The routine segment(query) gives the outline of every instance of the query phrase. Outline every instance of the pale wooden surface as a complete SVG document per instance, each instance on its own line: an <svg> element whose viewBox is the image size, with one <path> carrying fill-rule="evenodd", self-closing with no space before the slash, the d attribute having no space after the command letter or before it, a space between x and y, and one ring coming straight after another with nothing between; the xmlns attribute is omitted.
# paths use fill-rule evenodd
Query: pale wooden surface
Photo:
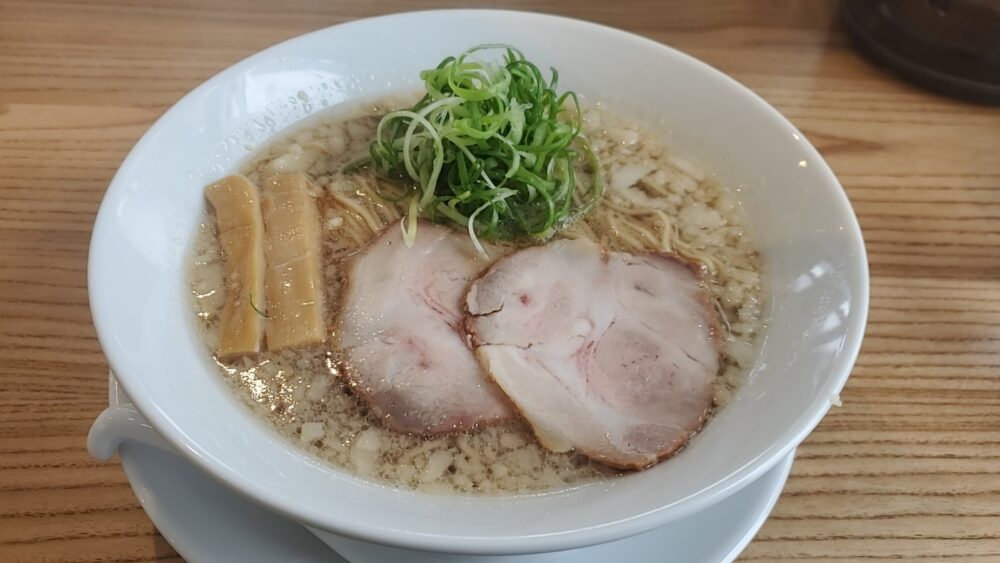
<svg viewBox="0 0 1000 563"><path fill-rule="evenodd" d="M858 58L836 24L833 2L669 1L665 0L532 2L522 0L488 4L561 13L614 25L681 48L736 77L781 110L818 146L846 187L865 231L873 274L871 320L860 360L843 395L844 407L833 411L801 448L790 481L771 519L742 557L747 561L929 560L1000 561L1000 109L965 104L918 91ZM180 561L140 510L118 465L95 463L83 449L87 427L106 403L107 367L94 336L87 305L86 260L90 229L102 195L121 159L150 123L188 90L228 65L260 49L304 32L362 16L458 3L396 0L276 2L227 0L34 2L0 0L0 561Z"/></svg>

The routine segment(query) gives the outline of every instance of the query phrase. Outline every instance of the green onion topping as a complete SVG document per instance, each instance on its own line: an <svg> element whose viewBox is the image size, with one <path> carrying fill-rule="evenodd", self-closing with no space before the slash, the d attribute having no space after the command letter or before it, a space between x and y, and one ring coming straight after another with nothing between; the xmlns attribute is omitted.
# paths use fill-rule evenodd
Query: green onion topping
<svg viewBox="0 0 1000 563"><path fill-rule="evenodd" d="M252 309L259 315L265 318L269 318L269 315L265 312L260 310L254 303L252 291L249 295L249 304Z"/></svg>
<svg viewBox="0 0 1000 563"><path fill-rule="evenodd" d="M550 80L518 50L504 45L479 45L456 57L445 58L436 68L420 72L427 92L413 108L389 113L379 123L375 140L370 147L371 160L380 175L407 180L409 187L407 209L402 225L404 239L410 246L415 238L418 215L439 222L450 222L466 228L476 248L484 254L480 240L548 239L560 227L567 225L583 216L601 196L602 183L595 156L581 133L581 110L575 92L557 93L558 72L552 68ZM589 186L577 185L575 169L578 164L586 165L593 178ZM480 60L472 56L488 50L502 50L503 64Z"/></svg>

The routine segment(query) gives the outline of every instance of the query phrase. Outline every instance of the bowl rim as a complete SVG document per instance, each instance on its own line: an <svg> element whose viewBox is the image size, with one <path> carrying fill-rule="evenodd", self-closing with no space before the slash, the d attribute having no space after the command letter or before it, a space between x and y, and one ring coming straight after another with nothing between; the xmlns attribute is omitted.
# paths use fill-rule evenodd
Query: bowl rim
<svg viewBox="0 0 1000 563"><path fill-rule="evenodd" d="M139 411L167 442L191 462L229 488L285 516L313 528L385 545L428 551L470 554L531 553L561 550L607 542L633 535L708 507L757 479L792 451L812 431L834 403L849 376L861 346L869 308L869 276L867 256L860 225L843 188L819 152L793 124L752 90L710 65L663 43L606 25L563 16L512 10L478 9L441 9L404 12L349 21L293 37L250 55L209 78L177 101L146 131L124 159L104 195L93 230L88 258L88 291L96 333L110 365ZM712 485L687 498L667 514L658 509L593 527L539 535L482 537L427 534L398 534L377 526L290 506L279 494L259 487L233 468L214 463L209 451L178 430L170 419L157 408L151 398L131 391L124 358L113 345L112 330L100 312L101 305L114 306L97 298L95 291L95 256L101 252L100 241L114 220L110 203L123 189L121 175L145 152L145 148L186 101L207 91L273 51L306 38L353 26L401 20L418 15L476 16L481 17L502 16L534 19L627 42L680 59L725 82L748 98L791 136L801 139L806 153L818 167L817 174L824 188L836 191L837 213L845 220L845 230L855 248L851 265L856 273L849 281L855 310L846 329L842 350L832 367L832 374L791 428L753 460Z"/></svg>

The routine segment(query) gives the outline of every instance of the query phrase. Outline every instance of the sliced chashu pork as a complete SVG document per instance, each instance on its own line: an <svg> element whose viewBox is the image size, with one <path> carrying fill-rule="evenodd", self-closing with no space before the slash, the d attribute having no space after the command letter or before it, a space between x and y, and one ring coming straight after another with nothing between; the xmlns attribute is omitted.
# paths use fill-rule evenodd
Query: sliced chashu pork
<svg viewBox="0 0 1000 563"><path fill-rule="evenodd" d="M609 253L593 242L582 240L561 240L504 257L471 286L467 297L467 327L481 363L530 424L541 443L552 451L574 450L603 463L620 468L644 468L677 451L702 424L712 404L714 379L719 365L719 322L696 268L669 255Z"/></svg>
<svg viewBox="0 0 1000 563"><path fill-rule="evenodd" d="M351 384L367 401L387 426L398 431L425 435L463 430L510 419L513 413L502 393L486 376L468 344L464 328L463 300L470 283L490 262L478 256L469 239L445 227L421 222L414 246L406 248L398 225L392 224L349 261L346 270L346 284L334 331L345 356L345 372Z"/></svg>

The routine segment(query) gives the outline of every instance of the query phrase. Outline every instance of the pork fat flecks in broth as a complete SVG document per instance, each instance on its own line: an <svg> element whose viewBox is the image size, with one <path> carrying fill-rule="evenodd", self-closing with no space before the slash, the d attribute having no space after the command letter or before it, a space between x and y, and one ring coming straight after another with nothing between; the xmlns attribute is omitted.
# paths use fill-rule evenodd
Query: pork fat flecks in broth
<svg viewBox="0 0 1000 563"><path fill-rule="evenodd" d="M572 486L615 475L615 471L573 452L556 453L540 445L528 425L518 419L463 431L426 436L390 430L345 378L345 357L334 334L322 344L262 352L233 359L216 358L220 373L245 402L280 433L318 457L359 476L422 491L497 494L525 493ZM659 251L671 253L698 264L721 322L719 369L714 384L714 409L724 407L740 384L754 356L753 338L761 326L760 263L736 200L711 177L669 151L658 135L596 106L584 111L583 130L601 167L606 186L602 198L583 220L557 232L556 238L588 238L610 250L629 252ZM408 106L412 99L387 99L361 110L332 110L313 119L308 126L275 141L240 170L259 187L274 173L304 173L318 205L322 246L321 274L328 330L334 330L334 316L341 304L347 262L387 226L397 224L405 208L393 199L400 189L392 181L380 179L372 170L345 170L345 166L366 155L380 117L392 108ZM190 276L195 312L209 351L217 352L221 318L226 304L224 252L219 242L214 211L209 207L200 227L192 255ZM580 181L587 181L588 170L580 169Z"/></svg>

